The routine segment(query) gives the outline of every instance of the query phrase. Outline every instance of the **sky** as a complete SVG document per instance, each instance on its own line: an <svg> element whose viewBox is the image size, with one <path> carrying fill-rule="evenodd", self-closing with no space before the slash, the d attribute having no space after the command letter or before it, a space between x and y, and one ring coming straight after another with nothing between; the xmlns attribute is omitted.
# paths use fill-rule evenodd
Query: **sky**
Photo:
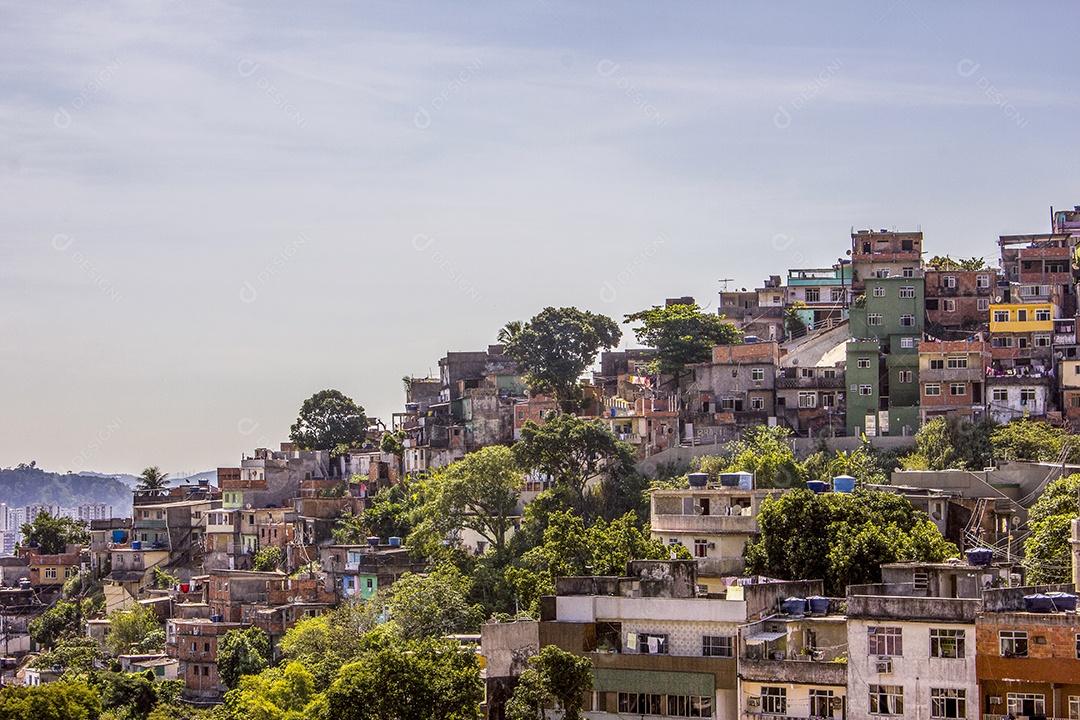
<svg viewBox="0 0 1080 720"><path fill-rule="evenodd" d="M1050 208L1080 205L1080 156L1076 152L1076 5L892 0L815 5L799 2L580 3L576 2L239 3L193 0L87 3L0 2L0 467L33 460L46 469L136 473L150 464L176 474L239 464L242 453L284 441L305 397L335 387L385 421L404 401L401 377L429 375L445 352L484 349L508 320L526 320L547 306L574 306L616 318L688 294L713 311L721 285L752 288L792 267L829 266L849 248L851 228L922 229L928 254L994 257L997 235L1048 231Z"/></svg>

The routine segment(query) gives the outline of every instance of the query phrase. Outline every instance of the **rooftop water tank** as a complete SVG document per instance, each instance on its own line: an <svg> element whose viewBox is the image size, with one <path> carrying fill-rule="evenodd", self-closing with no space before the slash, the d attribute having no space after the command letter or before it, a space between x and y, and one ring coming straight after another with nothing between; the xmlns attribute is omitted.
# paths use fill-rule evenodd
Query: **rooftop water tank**
<svg viewBox="0 0 1080 720"><path fill-rule="evenodd" d="M1054 612L1054 599L1042 593L1037 593L1032 595L1027 595L1023 598L1026 611L1034 613L1045 613Z"/></svg>
<svg viewBox="0 0 1080 720"><path fill-rule="evenodd" d="M1074 594L1066 592L1051 592L1045 594L1051 599L1055 612L1072 611L1076 611L1078 596Z"/></svg>
<svg viewBox="0 0 1080 720"><path fill-rule="evenodd" d="M737 488L739 483L739 478L737 473L720 473L719 478L722 487Z"/></svg>
<svg viewBox="0 0 1080 720"><path fill-rule="evenodd" d="M214 623L222 622L223 620L223 615L211 615L210 618L211 622L216 622Z"/></svg>
<svg viewBox="0 0 1080 720"><path fill-rule="evenodd" d="M708 473L690 473L688 476L690 487L704 487L708 484L709 475Z"/></svg>
<svg viewBox="0 0 1080 720"><path fill-rule="evenodd" d="M754 483L754 477L752 473L746 472L735 473L739 476L739 482L738 486L740 490L752 490Z"/></svg>
<svg viewBox="0 0 1080 720"><path fill-rule="evenodd" d="M134 539L131 543L131 549L134 550L141 550L141 541L135 540Z"/></svg>
<svg viewBox="0 0 1080 720"><path fill-rule="evenodd" d="M966 551L965 554L969 563L973 565L987 566L991 564L993 554L992 550L985 548L974 548Z"/></svg>
<svg viewBox="0 0 1080 720"><path fill-rule="evenodd" d="M806 482L807 488L818 495L827 492L828 486L826 482L818 480L811 480Z"/></svg>
<svg viewBox="0 0 1080 720"><path fill-rule="evenodd" d="M125 542L126 538L126 531L122 529L114 529L112 532L112 542L118 544Z"/></svg>
<svg viewBox="0 0 1080 720"><path fill-rule="evenodd" d="M781 603L781 611L785 614L799 616L806 614L807 602L806 598L799 598L793 597L785 599Z"/></svg>
<svg viewBox="0 0 1080 720"><path fill-rule="evenodd" d="M380 538L372 536L373 537L367 537L367 542L370 547L375 548L379 546L380 542Z"/></svg>
<svg viewBox="0 0 1080 720"><path fill-rule="evenodd" d="M854 477L847 475L841 475L833 478L833 491L840 493L851 493L854 491L856 481Z"/></svg>
<svg viewBox="0 0 1080 720"><path fill-rule="evenodd" d="M819 614L823 615L828 613L830 603L830 599L828 597L818 596L811 596L807 598L810 614Z"/></svg>
<svg viewBox="0 0 1080 720"><path fill-rule="evenodd" d="M389 538L389 545L395 548L400 547L402 543L402 538L393 536Z"/></svg>

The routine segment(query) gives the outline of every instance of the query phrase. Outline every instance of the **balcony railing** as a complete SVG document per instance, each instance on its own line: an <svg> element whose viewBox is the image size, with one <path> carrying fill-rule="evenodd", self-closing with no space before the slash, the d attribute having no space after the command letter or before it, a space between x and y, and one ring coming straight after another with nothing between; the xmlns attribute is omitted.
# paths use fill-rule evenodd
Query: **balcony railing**
<svg viewBox="0 0 1080 720"><path fill-rule="evenodd" d="M726 533L756 533L758 529L757 518L752 516L657 514L652 516L652 529L657 532L691 532L719 534Z"/></svg>

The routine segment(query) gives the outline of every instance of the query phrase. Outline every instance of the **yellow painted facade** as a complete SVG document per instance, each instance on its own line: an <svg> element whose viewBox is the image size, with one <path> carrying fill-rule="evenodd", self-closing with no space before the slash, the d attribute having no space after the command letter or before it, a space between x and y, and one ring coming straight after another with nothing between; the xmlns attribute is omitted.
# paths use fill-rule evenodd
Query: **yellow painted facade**
<svg viewBox="0 0 1080 720"><path fill-rule="evenodd" d="M990 333L1053 332L1053 320L1058 314L1057 308L1051 303L1003 303L990 305Z"/></svg>

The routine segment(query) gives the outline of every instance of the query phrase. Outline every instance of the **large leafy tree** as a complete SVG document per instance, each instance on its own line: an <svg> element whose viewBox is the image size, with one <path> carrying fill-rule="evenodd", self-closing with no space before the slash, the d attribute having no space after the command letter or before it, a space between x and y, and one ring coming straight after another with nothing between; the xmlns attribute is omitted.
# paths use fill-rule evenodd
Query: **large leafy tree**
<svg viewBox="0 0 1080 720"><path fill-rule="evenodd" d="M329 612L315 617L304 618L287 631L279 646L284 660L297 662L312 673L317 688L324 689L330 684L341 667L357 658L365 648L365 636L376 626L379 609L375 603L365 604L346 602Z"/></svg>
<svg viewBox="0 0 1080 720"><path fill-rule="evenodd" d="M79 605L61 600L37 617L30 621L28 629L31 638L39 645L50 648L63 640L78 637L81 633L82 616Z"/></svg>
<svg viewBox="0 0 1080 720"><path fill-rule="evenodd" d="M536 655L529 659L530 668L523 672L511 700L507 703L506 713L508 720L546 720L549 716L545 709L546 705L552 705L563 720L580 720L585 695L593 686L592 661L565 651L554 645L547 645Z"/></svg>
<svg viewBox="0 0 1080 720"><path fill-rule="evenodd" d="M994 420L988 417L974 423L970 419L961 417L933 418L924 424L916 434L916 451L904 459L905 465L911 468L933 470L958 469L981 469L989 466L993 456L991 436L996 427Z"/></svg>
<svg viewBox="0 0 1080 720"><path fill-rule="evenodd" d="M270 642L267 633L255 626L241 630L231 630L224 635L218 644L217 661L220 676L225 685L232 689L238 687L241 676L258 674L268 667L271 659Z"/></svg>
<svg viewBox="0 0 1080 720"><path fill-rule="evenodd" d="M405 639L437 638L447 634L477 630L481 619L479 609L469 604L471 579L463 574L452 564L442 563L429 575L405 573L391 586L385 608L391 617L394 629Z"/></svg>
<svg viewBox="0 0 1080 720"><path fill-rule="evenodd" d="M1074 463L1080 458L1080 444L1075 437L1067 435L1064 430L1052 426L1045 422L1022 419L1013 421L997 427L993 432L990 439L996 456L1010 460L1033 461L1059 461L1064 453L1066 461Z"/></svg>
<svg viewBox="0 0 1080 720"><path fill-rule="evenodd" d="M515 512L523 479L513 452L508 448L501 446L489 446L466 456L461 460L434 474L427 482L425 495L428 499L421 511L422 521L410 539L409 545L428 546L441 543L448 537L466 529L476 532L490 544L490 550L500 556L504 554L509 533L513 528Z"/></svg>
<svg viewBox="0 0 1080 720"><path fill-rule="evenodd" d="M239 686L226 694L223 704L218 711L223 720L248 720L254 718L261 720L297 720L320 717L325 705L322 696L316 690L315 677L301 662L291 661L281 667L269 669L258 675L244 675L239 682Z"/></svg>
<svg viewBox="0 0 1080 720"><path fill-rule="evenodd" d="M1030 581L1034 583L1062 583L1071 581L1072 560L1070 542L1072 521L1078 517L1078 506L1077 499L1080 494L1080 474L1074 474L1051 483L1029 511L1028 524L1030 532L1025 541L1025 563Z"/></svg>
<svg viewBox="0 0 1080 720"><path fill-rule="evenodd" d="M136 603L131 609L115 611L109 614L109 629L105 637L106 649L115 656L135 651L148 651L165 644L165 634L153 612Z"/></svg>
<svg viewBox="0 0 1080 720"><path fill-rule="evenodd" d="M99 720L102 708L98 695L90 685L82 681L52 683L31 687L15 685L0 689L0 718L7 720Z"/></svg>
<svg viewBox="0 0 1080 720"><path fill-rule="evenodd" d="M788 488L804 485L803 471L795 457L793 448L790 442L791 430L779 426L771 427L759 425L746 430L742 439L730 444L731 464L726 470L752 472L755 476L756 486L760 488Z"/></svg>
<svg viewBox="0 0 1080 720"><path fill-rule="evenodd" d="M569 415L560 415L541 425L528 420L521 430L521 440L512 448L521 468L545 473L572 492L580 511L585 509L585 482L601 473L616 474L632 471L634 459L632 446L619 441L600 420L589 421Z"/></svg>
<svg viewBox="0 0 1080 720"><path fill-rule="evenodd" d="M368 421L363 408L338 390L323 390L306 399L301 406L297 420L290 428L290 437L301 449L335 451L341 446L352 447L359 445L365 440Z"/></svg>
<svg viewBox="0 0 1080 720"><path fill-rule="evenodd" d="M89 542L89 535L86 522L65 517L56 517L45 511L40 511L31 524L22 524L21 529L24 544L37 543L41 553L47 555L64 553L68 545L81 545Z"/></svg>
<svg viewBox="0 0 1080 720"><path fill-rule="evenodd" d="M830 595L842 595L847 584L880 582L880 563L907 561L939 562L958 553L957 547L945 540L926 515L918 511L904 497L882 491L858 490L854 493L834 493L816 494L808 490L797 489L763 503L759 517L760 537L748 543L745 552L748 572L783 579L823 579Z"/></svg>
<svg viewBox="0 0 1080 720"><path fill-rule="evenodd" d="M144 469L140 474L140 479L136 489L150 492L156 494L164 492L168 486L168 473L161 472L159 466L151 466Z"/></svg>
<svg viewBox="0 0 1080 720"><path fill-rule="evenodd" d="M547 307L525 324L518 321L508 323L498 334L504 344L504 352L516 362L531 393L536 394L551 394L564 410L576 404L580 394L578 379L594 362L600 350L617 346L622 334L616 322L609 317L570 307Z"/></svg>
<svg viewBox="0 0 1080 720"><path fill-rule="evenodd" d="M665 306L657 306L625 316L625 322L641 324L634 331L638 342L657 349L657 369L660 373L678 376L687 364L709 362L712 358L713 346L741 343L742 333L730 322L725 322L722 316L705 313L697 304L673 304Z"/></svg>

